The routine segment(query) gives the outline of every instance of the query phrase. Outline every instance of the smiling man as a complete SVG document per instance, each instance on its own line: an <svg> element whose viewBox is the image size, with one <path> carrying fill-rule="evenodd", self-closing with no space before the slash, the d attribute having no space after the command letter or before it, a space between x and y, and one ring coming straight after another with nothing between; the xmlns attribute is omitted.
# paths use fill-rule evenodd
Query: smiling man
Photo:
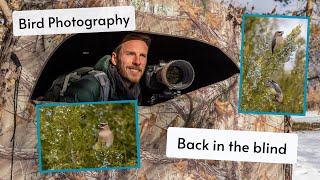
<svg viewBox="0 0 320 180"><path fill-rule="evenodd" d="M148 51L151 40L148 36L140 34L129 34L124 37L122 41L115 49L111 56L109 55L102 57L94 67L94 69L77 81L69 83L62 83L65 84L70 84L66 87L62 87L65 91L60 92L59 102L82 102L114 100L127 100L138 99L140 94L140 89L139 82L146 68Z"/></svg>
<svg viewBox="0 0 320 180"><path fill-rule="evenodd" d="M125 41L116 48L115 52L112 53L112 61L111 59L112 64L116 67L119 73L122 77L126 84L129 86L140 81L140 79L144 72L146 65L147 61L148 45L145 41L137 39L128 40L129 37L128 37L124 39ZM131 38L134 37L131 34Z"/></svg>

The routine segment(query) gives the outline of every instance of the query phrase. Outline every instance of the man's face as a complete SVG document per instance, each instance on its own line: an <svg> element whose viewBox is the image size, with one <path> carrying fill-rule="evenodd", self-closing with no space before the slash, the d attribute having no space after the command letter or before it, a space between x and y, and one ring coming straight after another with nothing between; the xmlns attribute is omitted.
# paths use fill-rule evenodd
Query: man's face
<svg viewBox="0 0 320 180"><path fill-rule="evenodd" d="M138 83L140 80L144 72L146 66L147 60L148 47L146 43L144 41L140 40L130 40L125 42L121 45L121 49L117 55L114 51L112 54L112 64L116 66L120 75L125 79L132 83Z"/></svg>

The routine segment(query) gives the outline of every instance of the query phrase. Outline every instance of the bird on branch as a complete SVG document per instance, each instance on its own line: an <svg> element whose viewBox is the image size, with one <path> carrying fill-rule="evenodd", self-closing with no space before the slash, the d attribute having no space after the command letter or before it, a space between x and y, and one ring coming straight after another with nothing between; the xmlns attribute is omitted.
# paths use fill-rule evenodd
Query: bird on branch
<svg viewBox="0 0 320 180"><path fill-rule="evenodd" d="M274 34L272 42L272 46L271 51L272 49L272 54L273 54L275 50L279 48L284 42L284 38L282 36L284 32L285 31L276 31Z"/></svg>
<svg viewBox="0 0 320 180"><path fill-rule="evenodd" d="M283 100L283 94L281 88L279 84L273 80L270 81L269 79L266 83L266 85L269 89L268 90L273 97L273 101L277 101L275 102L281 103Z"/></svg>
<svg viewBox="0 0 320 180"><path fill-rule="evenodd" d="M270 81L269 79L266 83L266 85L268 88L268 90L271 95L272 97L273 95L273 101L275 101L279 103L281 103L283 100L283 94L281 88L279 84L273 80Z"/></svg>
<svg viewBox="0 0 320 180"><path fill-rule="evenodd" d="M113 145L114 136L112 132L107 124L108 123L100 123L98 126L99 130L98 137L94 146L93 147L94 150L100 150L102 149L111 147L112 143Z"/></svg>

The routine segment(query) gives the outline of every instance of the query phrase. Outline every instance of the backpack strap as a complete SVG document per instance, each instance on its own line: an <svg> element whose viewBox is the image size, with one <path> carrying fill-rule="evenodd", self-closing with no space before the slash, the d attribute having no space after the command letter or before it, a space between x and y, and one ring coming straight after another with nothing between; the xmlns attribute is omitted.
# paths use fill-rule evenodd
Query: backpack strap
<svg viewBox="0 0 320 180"><path fill-rule="evenodd" d="M92 67L81 67L83 68L79 68L73 71L66 75L65 76L63 80L62 87L59 94L60 96L64 96L64 94L66 91L70 83L70 82L74 82L79 80L83 75L90 73L93 69Z"/></svg>
<svg viewBox="0 0 320 180"><path fill-rule="evenodd" d="M62 88L60 92L60 96L64 96L65 91L66 91L69 84L69 80L72 78L76 79L80 79L80 76L77 75L77 72L73 72L71 73L70 73L65 76Z"/></svg>
<svg viewBox="0 0 320 180"><path fill-rule="evenodd" d="M109 96L110 86L110 81L106 73L102 71L92 69L94 68L92 67L83 67L75 70L67 74L60 75L58 78L53 81L52 85L45 95L42 99L42 100L51 101L59 101L60 97L64 97L65 93L68 89L69 85L73 83L77 83L77 82L82 79L87 77L84 76L89 76L93 77L98 81L100 85L99 91L99 100L102 101L107 101Z"/></svg>
<svg viewBox="0 0 320 180"><path fill-rule="evenodd" d="M96 70L93 70L88 73L94 75L94 76L98 81L100 85L100 100L103 101L107 101L108 99L110 88L110 81L105 72Z"/></svg>

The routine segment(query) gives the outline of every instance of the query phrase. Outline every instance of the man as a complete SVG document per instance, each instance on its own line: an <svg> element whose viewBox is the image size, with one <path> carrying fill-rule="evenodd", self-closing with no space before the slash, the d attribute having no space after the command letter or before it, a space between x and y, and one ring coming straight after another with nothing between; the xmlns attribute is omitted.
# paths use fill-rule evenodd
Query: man
<svg viewBox="0 0 320 180"><path fill-rule="evenodd" d="M101 83L92 75L87 75L81 78L80 80L69 85L66 91L59 101L68 102L82 102L97 101L101 100L102 93L107 93L107 100L125 100L138 99L140 92L139 82L146 68L148 51L151 39L148 36L140 34L127 34L120 44L115 49L111 56L107 55L100 59L93 69L104 72L107 76L104 76L108 88L102 92L101 87Z"/></svg>

